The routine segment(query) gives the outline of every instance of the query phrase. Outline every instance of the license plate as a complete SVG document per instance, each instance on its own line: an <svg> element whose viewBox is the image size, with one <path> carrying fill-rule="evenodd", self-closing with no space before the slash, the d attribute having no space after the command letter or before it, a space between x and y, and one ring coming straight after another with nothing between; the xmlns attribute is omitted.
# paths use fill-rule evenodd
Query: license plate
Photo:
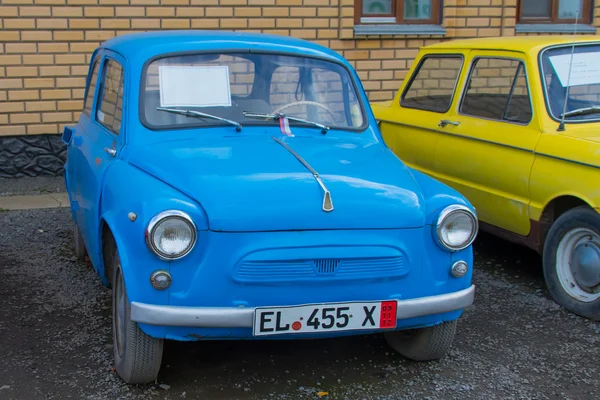
<svg viewBox="0 0 600 400"><path fill-rule="evenodd" d="M397 317L397 301L379 301L377 302L343 303L332 303L284 307L271 307L257 308L255 312L253 332L255 336L286 334L314 333L357 330L391 329L396 327Z"/></svg>

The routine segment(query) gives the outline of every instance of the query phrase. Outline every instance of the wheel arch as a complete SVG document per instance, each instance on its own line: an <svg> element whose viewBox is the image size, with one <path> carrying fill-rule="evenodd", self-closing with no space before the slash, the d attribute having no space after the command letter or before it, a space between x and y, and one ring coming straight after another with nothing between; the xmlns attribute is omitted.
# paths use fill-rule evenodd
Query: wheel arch
<svg viewBox="0 0 600 400"><path fill-rule="evenodd" d="M564 213L574 208L582 206L586 206L593 210L593 208L589 203L577 196L571 195L561 195L554 198L546 204L541 214L540 220L538 221L539 225L539 252L543 254L544 245L549 231L553 223Z"/></svg>

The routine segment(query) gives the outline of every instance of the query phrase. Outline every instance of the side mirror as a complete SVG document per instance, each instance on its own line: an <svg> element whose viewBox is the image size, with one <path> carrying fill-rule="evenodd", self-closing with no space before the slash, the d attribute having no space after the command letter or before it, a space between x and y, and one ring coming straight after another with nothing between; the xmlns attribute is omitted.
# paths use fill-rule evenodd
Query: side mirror
<svg viewBox="0 0 600 400"><path fill-rule="evenodd" d="M66 126L65 125L62 135L62 140L66 145L70 145L69 144L75 131L73 128Z"/></svg>

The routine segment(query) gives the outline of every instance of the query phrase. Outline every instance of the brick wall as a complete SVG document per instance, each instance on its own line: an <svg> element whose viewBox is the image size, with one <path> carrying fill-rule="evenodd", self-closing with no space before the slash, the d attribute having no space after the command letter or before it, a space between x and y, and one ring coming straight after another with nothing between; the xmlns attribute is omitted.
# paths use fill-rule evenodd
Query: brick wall
<svg viewBox="0 0 600 400"><path fill-rule="evenodd" d="M386 100L392 98L421 46L448 39L482 36L515 35L516 0L444 0L443 24L447 32L445 36L387 36L353 37L354 0L0 0L0 135L58 134L64 125L76 120L82 108L85 80L92 51L103 41L117 35L135 31L166 29L219 29L257 31L294 36L311 40L332 48L346 57L358 71L371 100ZM594 12L594 25L600 25L600 4Z"/></svg>

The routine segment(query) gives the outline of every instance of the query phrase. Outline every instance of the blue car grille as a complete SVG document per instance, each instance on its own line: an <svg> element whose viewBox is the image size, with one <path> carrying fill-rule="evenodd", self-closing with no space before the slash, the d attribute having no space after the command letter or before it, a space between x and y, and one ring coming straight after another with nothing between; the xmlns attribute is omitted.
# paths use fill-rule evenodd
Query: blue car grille
<svg viewBox="0 0 600 400"><path fill-rule="evenodd" d="M301 281L370 279L377 278L396 278L405 275L408 271L404 258L400 256L395 257L342 259L296 260L243 260L234 271L234 279L241 282L284 282Z"/></svg>

